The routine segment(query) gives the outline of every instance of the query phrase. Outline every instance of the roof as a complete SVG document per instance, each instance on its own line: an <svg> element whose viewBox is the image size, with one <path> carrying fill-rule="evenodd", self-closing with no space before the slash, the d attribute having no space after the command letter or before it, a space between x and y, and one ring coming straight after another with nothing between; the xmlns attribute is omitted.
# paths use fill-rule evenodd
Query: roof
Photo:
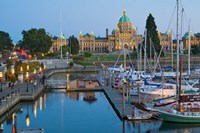
<svg viewBox="0 0 200 133"><path fill-rule="evenodd" d="M96 81L98 80L94 77L90 76L91 77L86 77L86 78L82 80L84 81Z"/></svg>
<svg viewBox="0 0 200 133"><path fill-rule="evenodd" d="M112 34L114 34L116 30L114 28L112 31Z"/></svg>
<svg viewBox="0 0 200 133"><path fill-rule="evenodd" d="M86 36L90 37L90 35L91 34L87 33L83 36L85 37Z"/></svg>
<svg viewBox="0 0 200 133"><path fill-rule="evenodd" d="M189 36L189 32L186 32L183 37L185 39ZM191 36L194 36L192 35L194 34L190 33ZM195 36L196 36L196 35L195 34Z"/></svg>
<svg viewBox="0 0 200 133"><path fill-rule="evenodd" d="M123 11L123 15L119 20L119 22L126 22L131 23L130 19L129 19L127 15L126 17L126 11Z"/></svg>

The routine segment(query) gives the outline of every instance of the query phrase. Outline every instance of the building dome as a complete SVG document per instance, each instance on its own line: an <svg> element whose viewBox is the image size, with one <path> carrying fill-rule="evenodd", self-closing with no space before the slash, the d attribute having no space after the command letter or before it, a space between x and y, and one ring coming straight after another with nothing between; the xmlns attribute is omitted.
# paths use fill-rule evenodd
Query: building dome
<svg viewBox="0 0 200 133"><path fill-rule="evenodd" d="M119 22L126 22L131 23L130 19L129 19L127 15L126 17L126 11L125 10L123 11L123 15L119 20Z"/></svg>

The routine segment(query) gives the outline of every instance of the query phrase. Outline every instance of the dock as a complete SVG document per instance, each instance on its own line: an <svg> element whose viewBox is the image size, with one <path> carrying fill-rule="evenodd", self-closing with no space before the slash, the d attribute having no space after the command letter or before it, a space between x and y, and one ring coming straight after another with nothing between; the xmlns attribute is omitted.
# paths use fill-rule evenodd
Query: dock
<svg viewBox="0 0 200 133"><path fill-rule="evenodd" d="M126 100L124 103L126 105L123 105L123 98L121 94L115 89L110 86L105 86L104 84L104 80L102 79L101 78L99 74L97 77L97 79L100 85L104 91L106 96L110 103L113 107L117 113L120 117L121 118L129 119L127 118L130 116L132 116L133 109L133 105L129 104ZM123 111L123 106L125 107Z"/></svg>

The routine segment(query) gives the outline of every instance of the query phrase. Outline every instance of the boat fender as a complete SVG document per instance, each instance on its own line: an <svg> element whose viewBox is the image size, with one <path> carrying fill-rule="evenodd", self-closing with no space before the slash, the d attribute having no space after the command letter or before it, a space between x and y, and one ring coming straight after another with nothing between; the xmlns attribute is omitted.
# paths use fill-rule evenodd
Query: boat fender
<svg viewBox="0 0 200 133"><path fill-rule="evenodd" d="M176 114L178 112L174 109L171 109L170 112Z"/></svg>

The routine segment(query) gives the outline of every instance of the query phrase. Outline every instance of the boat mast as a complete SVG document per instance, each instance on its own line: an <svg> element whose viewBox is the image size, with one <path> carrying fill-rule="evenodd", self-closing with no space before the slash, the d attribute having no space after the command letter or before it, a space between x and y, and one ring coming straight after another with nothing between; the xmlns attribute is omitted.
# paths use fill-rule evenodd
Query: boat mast
<svg viewBox="0 0 200 133"><path fill-rule="evenodd" d="M171 29L171 57L172 63L171 61L172 65L172 72L173 70L173 55L174 57L173 52L173 41L172 37L173 39L172 31Z"/></svg>
<svg viewBox="0 0 200 133"><path fill-rule="evenodd" d="M126 47L124 43L123 47L124 45L123 49L124 47L124 69L126 69Z"/></svg>
<svg viewBox="0 0 200 133"><path fill-rule="evenodd" d="M189 23L189 35L188 48L188 75L190 75L190 56L191 42L191 20Z"/></svg>
<svg viewBox="0 0 200 133"><path fill-rule="evenodd" d="M139 71L142 71L142 43L141 41L139 45L140 51L140 62L139 60L140 64Z"/></svg>
<svg viewBox="0 0 200 133"><path fill-rule="evenodd" d="M180 0L177 0L177 44L176 48L177 54L176 69L176 98L179 99L179 92L180 94L179 89L179 30L180 16Z"/></svg>
<svg viewBox="0 0 200 133"><path fill-rule="evenodd" d="M146 57L147 59L146 51L147 37L147 29L145 29L145 41L144 54L144 73L146 76L146 59L147 61Z"/></svg>

